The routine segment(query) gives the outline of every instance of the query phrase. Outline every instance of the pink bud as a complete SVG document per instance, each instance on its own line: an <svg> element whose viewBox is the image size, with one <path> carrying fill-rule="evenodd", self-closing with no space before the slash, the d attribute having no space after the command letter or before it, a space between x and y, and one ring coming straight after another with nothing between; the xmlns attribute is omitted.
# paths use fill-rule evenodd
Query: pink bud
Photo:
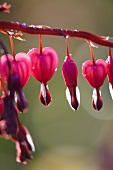
<svg viewBox="0 0 113 170"><path fill-rule="evenodd" d="M62 66L62 74L64 78L65 83L67 87L66 94L67 99L69 103L72 108L72 109L77 110L79 106L80 102L80 95L79 90L77 86L77 82L78 70L76 65L72 59L72 57L70 53L68 57L66 55L66 58Z"/></svg>
<svg viewBox="0 0 113 170"><path fill-rule="evenodd" d="M108 71L108 80L111 84L113 88L113 60L112 56L108 56L107 60L106 60Z"/></svg>
<svg viewBox="0 0 113 170"><path fill-rule="evenodd" d="M106 61L108 70L108 75L109 87L110 93L113 101L113 60L111 52L111 50L109 47L108 56L108 57Z"/></svg>
<svg viewBox="0 0 113 170"><path fill-rule="evenodd" d="M78 70L76 65L72 59L72 57L70 54L70 58L66 56L66 58L62 66L62 72L65 82L65 83L67 87L72 86L77 86L77 82Z"/></svg>

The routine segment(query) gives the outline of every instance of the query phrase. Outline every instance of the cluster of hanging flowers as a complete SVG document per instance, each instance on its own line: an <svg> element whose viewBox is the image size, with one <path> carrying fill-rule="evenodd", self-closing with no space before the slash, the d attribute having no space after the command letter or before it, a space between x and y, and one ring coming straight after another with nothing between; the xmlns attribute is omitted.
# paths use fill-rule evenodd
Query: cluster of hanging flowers
<svg viewBox="0 0 113 170"><path fill-rule="evenodd" d="M108 52L108 57L106 61L102 60L104 59L99 59L96 61L95 61L92 47L94 46L95 47L88 39L87 41L89 45L92 60L88 60L82 64L82 73L83 77L87 80L90 85L94 88L92 98L92 105L95 110L98 111L102 108L103 104L100 87L102 86L107 76L108 78L109 84L109 88L112 99L113 99L113 60L111 50L109 47ZM73 110L78 110L80 103L80 94L79 89L77 86L77 79L78 73L77 64L74 62L71 54L69 54L68 48L68 44L67 47L67 55L65 60L62 66L62 72L66 86L67 86L66 93L66 97L69 103L69 104Z"/></svg>
<svg viewBox="0 0 113 170"><path fill-rule="evenodd" d="M6 139L11 139L16 144L17 156L16 160L25 164L27 163L27 159L31 160L32 158L32 154L35 150L35 149L32 138L29 132L25 126L21 124L20 119L19 121L18 113L23 113L27 112L28 108L28 104L27 100L23 91L23 88L27 83L31 74L36 80L40 82L41 85L39 97L41 102L44 106L48 106L51 102L52 98L47 84L48 82L52 77L58 65L58 56L56 52L53 48L49 47L46 47L42 49L42 37L40 34L40 49L34 48L30 50L27 54L23 52L21 52L15 55L14 51L14 47L13 38L11 33L7 31L1 31L4 33L8 35L10 39L12 54L8 54L2 41L0 44L5 54L0 58L0 137L2 137ZM17 35L13 35L19 37L19 33L18 36Z"/></svg>
<svg viewBox="0 0 113 170"><path fill-rule="evenodd" d="M48 81L52 78L58 66L58 57L57 53L53 48L49 47L42 48L42 36L40 33L40 49L35 48L31 49L28 53L21 52L15 55L14 48L13 37L22 40L20 37L21 33L14 33L0 28L0 32L8 35L10 39L12 54L8 54L8 53L2 41L0 41L0 45L4 55L1 56L0 61L0 137L11 140L15 143L16 147L17 155L16 160L26 165L27 161L32 159L32 154L35 150L35 146L34 146L32 138L29 131L25 126L21 124L18 114L27 112L28 108L28 103L23 90L24 87L27 83L31 75L40 83L40 91L39 98L41 103L45 106L49 106L52 100L52 97L50 93L48 85ZM109 83L109 87L112 99L113 99L113 61L110 46L108 52L108 57L106 61L102 59L95 61L91 40L87 40L89 45L92 59L87 61L83 63L82 68L82 73L84 77L93 88L94 88L92 98L92 105L94 109L98 111L102 108L103 104L101 93L100 89L104 82L107 76ZM66 42L66 56L64 61L62 65L62 73L66 87L66 97L70 105L73 110L78 110L80 103L80 94L79 89L77 85L78 79L78 72L77 63L75 63L72 56L69 52L68 45L68 38L69 37L65 36ZM10 5L8 5L5 3L0 6L0 11L9 12ZM102 43L104 38L97 37Z"/></svg>

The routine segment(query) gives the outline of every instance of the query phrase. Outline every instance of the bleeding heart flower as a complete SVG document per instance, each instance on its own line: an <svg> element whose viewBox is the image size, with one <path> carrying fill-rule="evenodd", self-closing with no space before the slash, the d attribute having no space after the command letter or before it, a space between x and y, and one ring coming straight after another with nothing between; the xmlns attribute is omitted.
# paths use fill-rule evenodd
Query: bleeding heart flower
<svg viewBox="0 0 113 170"><path fill-rule="evenodd" d="M66 96L69 103L72 108L72 109L77 110L79 108L80 102L80 95L79 90L77 86L77 81L78 71L77 67L72 58L71 54L68 54L68 56L66 56L66 58L62 66L62 74L64 78L65 83L67 87L66 92Z"/></svg>
<svg viewBox="0 0 113 170"><path fill-rule="evenodd" d="M107 75L107 66L105 61L101 59L100 59L96 61L94 65L93 61L89 60L84 63L83 64L82 69L82 73L83 75L87 80L92 87L96 88L102 86Z"/></svg>
<svg viewBox="0 0 113 170"><path fill-rule="evenodd" d="M57 68L58 64L58 56L56 52L53 48L49 47L44 47L46 48L43 48L41 53L40 54L40 50L36 48L31 49L28 53L28 55L29 55L31 59L32 65L31 73L33 77L41 83L40 95L40 99L41 103L45 105L45 106L49 105L51 101L51 97L50 93L48 89L47 83L52 77L54 73Z"/></svg>
<svg viewBox="0 0 113 170"><path fill-rule="evenodd" d="M93 96L92 96L93 98L93 102L92 100L93 106L96 110L100 110L102 106L102 100L101 96L100 87L102 86L107 75L107 65L105 61L101 59L97 60L96 62L90 61L92 60L89 60L84 63L83 64L82 69L82 73L83 75L87 80L92 87L94 87Z"/></svg>
<svg viewBox="0 0 113 170"><path fill-rule="evenodd" d="M16 55L14 60L14 57L12 55L8 54L7 55L9 61L11 66L11 70L9 71L12 71L12 73L17 73L19 76L21 87L25 86L25 85L27 82L30 76L31 70L31 62L30 57L26 54L22 52L17 54ZM8 63L7 60L6 55L3 55L0 60L1 74L3 78L6 82L8 82L9 70Z"/></svg>
<svg viewBox="0 0 113 170"><path fill-rule="evenodd" d="M108 56L108 57L106 61L108 70L108 75L109 87L110 93L113 101L113 60L111 52L111 50L109 47Z"/></svg>
<svg viewBox="0 0 113 170"><path fill-rule="evenodd" d="M23 164L27 164L27 160L31 160L33 158L32 154L35 150L35 147L31 136L27 128L24 126L19 122L19 125L17 134L11 135L11 139L15 142L16 146L17 156L16 158L17 162L22 162Z"/></svg>

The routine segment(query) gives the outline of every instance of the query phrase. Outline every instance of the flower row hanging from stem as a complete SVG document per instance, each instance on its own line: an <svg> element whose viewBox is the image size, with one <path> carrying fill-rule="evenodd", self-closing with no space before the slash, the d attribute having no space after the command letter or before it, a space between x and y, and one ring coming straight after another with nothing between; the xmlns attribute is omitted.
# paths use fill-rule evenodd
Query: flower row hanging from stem
<svg viewBox="0 0 113 170"><path fill-rule="evenodd" d="M66 87L66 97L70 105L73 110L78 110L80 103L80 94L79 89L77 85L78 74L78 70L77 65L74 61L72 56L69 52L68 43L68 38L81 38L85 39L88 43L90 50L91 55L91 59L83 63L82 68L82 73L84 77L93 88L92 105L95 110L98 111L102 108L103 104L100 88L103 84L107 76L108 78L111 96L113 100L113 60L111 50L113 47L113 42L110 42L110 37L98 36L88 32L76 30L55 29L47 26L42 25L38 26L32 25L28 25L24 23L3 21L0 21L0 32L5 34L9 37L11 46L12 54L8 54L6 47L0 39L0 45L4 55L1 56L0 61L0 137L12 140L16 146L17 156L16 160L25 164L27 163L27 160L32 160L32 153L35 149L31 136L29 132L25 126L21 124L20 119L19 121L18 113L23 113L27 111L28 107L28 103L24 94L23 88L27 83L31 74L40 84L40 91L39 98L41 103L46 107L50 105L52 98L48 86L48 82L53 76L58 65L58 57L57 53L53 48L49 47L42 48L42 35L61 36L65 37L66 43L66 56L64 61L62 65L62 73ZM40 35L40 47L31 49L27 54L22 52L15 54L14 49L14 45L13 38L16 38L20 40L24 40L21 37L22 33L25 33L35 35ZM108 57L106 61L99 59L95 61L92 42L104 46L108 46ZM8 5L5 3L0 6L0 11L5 12L9 12L10 5Z"/></svg>

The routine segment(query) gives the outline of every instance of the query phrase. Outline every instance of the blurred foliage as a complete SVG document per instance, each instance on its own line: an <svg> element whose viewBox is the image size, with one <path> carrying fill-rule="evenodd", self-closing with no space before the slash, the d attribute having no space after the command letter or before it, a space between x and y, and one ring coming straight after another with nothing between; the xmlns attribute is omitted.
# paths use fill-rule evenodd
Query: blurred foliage
<svg viewBox="0 0 113 170"><path fill-rule="evenodd" d="M25 166L15 162L15 145L9 141L5 141L4 139L0 139L0 170L10 170L14 169L19 170L38 170L36 169L45 170L43 169L50 170L98 170L96 157L98 157L99 148L101 148L107 139L107 143L111 148L110 140L113 136L111 130L113 127L113 106L108 89L108 84L107 79L101 89L104 103L103 109L99 112L94 111L91 105L92 95L92 89L82 76L81 69L83 62L90 58L89 48L87 44L84 40L75 38L69 40L69 51L72 53L74 60L77 64L79 72L78 84L81 94L81 105L79 110L75 112L70 108L66 100L65 93L65 87L61 72L61 66L65 57L65 42L63 37L43 36L43 46L51 46L56 50L59 56L59 64L58 69L54 76L49 83L49 87L53 99L51 105L47 108L46 108L40 104L39 99L40 84L31 77L28 83L24 89L26 95L29 102L29 111L23 115L20 115L21 122L26 125L32 134L36 148L36 151L34 155L34 159ZM47 25L55 28L76 29L88 31L98 35L113 36L113 0L100 0L96 1L90 0L40 0L42 1L36 0L8 0L7 2L12 5L10 14L0 14L0 19L3 20L19 22L38 25ZM27 53L30 48L39 47L39 37L25 34L23 36L26 40L26 42L21 42L17 40L14 40L15 44L15 54L21 51ZM96 59L101 58L107 59L107 48L99 46L99 49L94 49L95 57ZM5 35L0 35L10 54L11 51L8 37ZM98 165L100 165L99 158L98 160ZM5 2L1 0L0 3Z"/></svg>

